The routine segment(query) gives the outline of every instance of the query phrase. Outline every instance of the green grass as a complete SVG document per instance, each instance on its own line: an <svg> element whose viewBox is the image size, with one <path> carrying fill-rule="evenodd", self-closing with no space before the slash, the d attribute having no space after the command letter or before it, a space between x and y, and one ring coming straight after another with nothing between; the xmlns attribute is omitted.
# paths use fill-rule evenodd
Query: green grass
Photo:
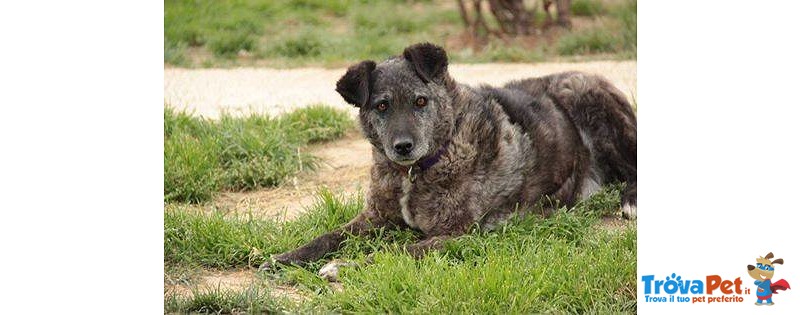
<svg viewBox="0 0 800 315"><path fill-rule="evenodd" d="M625 0L625 1L609 8L609 15L614 19L604 24L610 25L609 27L599 28L594 28L571 32L561 37L556 44L556 49L559 55L565 56L599 54L617 54L623 57L635 58L637 45L636 38L636 0ZM575 4L582 2L577 2L572 4L575 10Z"/></svg>
<svg viewBox="0 0 800 315"><path fill-rule="evenodd" d="M515 220L493 231L474 230L470 233L447 243L443 249L417 261L404 253L402 247L415 241L418 236L408 231L383 231L374 240L362 237L352 238L333 256L363 263L367 254L374 253L374 263L343 270L340 277L345 291L335 292L315 273L325 260L304 267L286 267L274 274L261 274L262 283L241 292L212 292L192 297L165 296L166 311L227 311L234 308L246 311L317 313L427 313L433 310L447 310L452 313L528 313L551 312L584 313L635 312L636 229L634 224L617 230L598 227L599 217L617 211L619 199L619 187L610 187L567 212L563 210L548 218L533 216ZM323 190L318 202L305 214L295 220L283 223L249 216L200 213L189 210L180 205L168 205L165 211L165 264L209 268L236 268L259 265L267 256L298 247L316 236L348 221L363 207L360 199L342 200ZM293 286L310 299L298 304L288 301L270 299L266 292L270 283Z"/></svg>
<svg viewBox="0 0 800 315"><path fill-rule="evenodd" d="M597 0L573 0L570 7L571 13L575 16L593 16L602 15L608 12L607 10L602 2Z"/></svg>
<svg viewBox="0 0 800 315"><path fill-rule="evenodd" d="M612 15L621 23L620 34L621 45L625 54L631 58L636 58L637 54L637 4L636 0L625 0L622 4L618 6L612 11Z"/></svg>
<svg viewBox="0 0 800 315"><path fill-rule="evenodd" d="M165 39L164 48L164 62L167 63L178 66L182 66L187 65L188 61L185 54L186 44L182 42L167 42Z"/></svg>
<svg viewBox="0 0 800 315"><path fill-rule="evenodd" d="M187 298L173 294L165 297L165 310L172 312L190 312L227 314L250 313L272 313L286 310L286 305L292 305L288 301L272 296L269 289L256 286L251 286L242 291L236 291L217 288L210 291L194 291L192 298Z"/></svg>
<svg viewBox="0 0 800 315"><path fill-rule="evenodd" d="M165 63L182 66L216 66L259 65L277 67L318 66L342 66L364 59L382 60L402 52L403 48L413 43L427 41L445 46L454 62L481 62L492 61L515 62L538 62L560 57L565 50L558 49L540 38L534 40L541 43L533 50L525 48L527 39L511 39L510 43L493 37L486 48L474 51L459 38L465 31L458 11L452 1L354 0L302 0L178 1L170 0L165 2ZM572 8L577 18L586 19L601 15L615 21L594 31L620 35L626 44L612 52L628 56L635 50L635 1L621 5L602 5L598 1L574 1ZM189 47L195 47L210 52L210 57L187 58ZM593 54L591 50L573 49L569 54ZM246 52L247 58L239 58L239 52ZM489 24L497 24L490 18Z"/></svg>
<svg viewBox="0 0 800 315"><path fill-rule="evenodd" d="M202 202L210 199L219 190L239 191L279 185L287 179L304 169L312 169L315 165L314 159L300 150L302 146L312 142L328 140L342 136L353 124L347 113L319 105L304 108L277 118L254 114L244 117L237 117L225 114L215 121L198 117L166 107L164 113L164 199L169 202Z"/></svg>
<svg viewBox="0 0 800 315"><path fill-rule="evenodd" d="M282 117L282 121L288 124L294 130L298 131L302 139L306 142L318 142L342 137L347 130L354 126L353 122L350 118L347 112L332 110L328 107L318 105L311 106L289 113Z"/></svg>
<svg viewBox="0 0 800 315"><path fill-rule="evenodd" d="M201 214L188 210L184 205L168 205L165 214L165 262L169 264L196 265L215 268L232 268L258 265L263 262L263 257L273 253L283 252L309 241L315 237L348 221L360 211L363 205L358 199L344 201L324 191L319 196L319 202L311 211L299 218L282 224L259 217L247 216L227 216L221 213Z"/></svg>
<svg viewBox="0 0 800 315"><path fill-rule="evenodd" d="M606 53L611 53L619 50L619 39L612 33L602 30L590 30L586 31L572 33L564 36L559 39L557 46L558 54L563 55L589 54Z"/></svg>

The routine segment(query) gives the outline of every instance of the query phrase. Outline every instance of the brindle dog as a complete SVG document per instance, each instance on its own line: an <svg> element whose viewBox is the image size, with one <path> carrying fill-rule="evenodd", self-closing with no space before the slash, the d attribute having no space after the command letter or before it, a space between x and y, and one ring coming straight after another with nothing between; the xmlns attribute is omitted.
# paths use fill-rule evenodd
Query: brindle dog
<svg viewBox="0 0 800 315"><path fill-rule="evenodd" d="M359 118L363 133L372 145L371 181L364 211L342 227L318 237L302 247L276 256L262 265L262 269L270 269L279 264L304 264L337 250L347 235L366 235L380 228L411 228L420 231L424 237L418 242L406 248L415 257L441 245L442 241L464 234L474 223L490 228L514 215L532 211L547 213L558 205L571 206L611 182L626 182L622 197L623 216L633 219L636 215L636 118L630 105L621 92L601 77L575 72L563 73L511 82L500 88L485 86L475 88L455 83L448 73L448 59L443 48L427 43L407 47L401 56L391 58L379 64L372 61L363 61L351 67L337 83L336 90L349 103L359 108Z"/></svg>

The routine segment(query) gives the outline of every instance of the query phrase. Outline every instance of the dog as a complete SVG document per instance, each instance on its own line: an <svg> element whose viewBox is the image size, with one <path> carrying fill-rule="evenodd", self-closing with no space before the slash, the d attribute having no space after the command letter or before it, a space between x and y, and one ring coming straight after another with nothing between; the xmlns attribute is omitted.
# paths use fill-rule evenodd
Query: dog
<svg viewBox="0 0 800 315"><path fill-rule="evenodd" d="M772 294L778 294L778 290L785 290L790 289L789 283L785 280L781 279L773 283L772 281L775 271L774 264L783 264L784 260L781 258L771 260L774 256L772 251L765 256L756 258L757 266L747 265L748 273L749 276L756 280L753 284L757 285L757 290L756 294L757 300L754 304L759 306L766 305L770 306L774 305L772 298Z"/></svg>
<svg viewBox="0 0 800 315"><path fill-rule="evenodd" d="M271 270L280 265L303 265L339 249L347 235L368 235L381 228L395 229L408 228L419 231L423 236L419 242L405 248L415 258L441 246L444 241L466 233L475 223L488 230L513 216L533 212L549 213L561 206L571 206L600 189L606 183L625 182L621 204L624 216L633 220L636 216L636 118L632 108L622 93L606 80L598 76L574 72L563 73L511 82L500 88L485 86L474 87L458 84L448 75L448 59L444 49L428 42L408 46L400 56L392 57L378 64L370 59L351 66L336 84L336 90L346 102L360 109L358 117L363 134L372 146L371 178L364 210L348 223L294 250L272 257L261 266L261 270Z"/></svg>

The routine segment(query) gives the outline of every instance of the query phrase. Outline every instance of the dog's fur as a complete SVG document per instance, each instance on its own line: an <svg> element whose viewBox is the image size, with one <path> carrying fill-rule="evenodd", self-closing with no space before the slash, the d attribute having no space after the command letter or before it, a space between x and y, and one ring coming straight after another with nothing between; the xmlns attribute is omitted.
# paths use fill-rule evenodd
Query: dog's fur
<svg viewBox="0 0 800 315"><path fill-rule="evenodd" d="M632 219L636 214L636 117L623 94L601 77L574 72L563 73L512 82L501 88L485 86L474 88L455 83L448 73L446 52L438 46L425 43L407 47L402 55L382 62L364 61L351 67L337 83L336 89L347 102L359 108L359 119L364 134L373 146L373 165L365 209L349 223L297 249L274 257L262 267L269 268L275 264L301 264L316 260L337 249L348 234L363 235L382 227L416 229L424 235L421 241L406 249L416 257L437 246L444 240L463 234L475 223L491 228L513 215L532 209L546 213L558 205L570 206L599 189L601 185L612 182L627 182L622 197L623 214Z"/></svg>

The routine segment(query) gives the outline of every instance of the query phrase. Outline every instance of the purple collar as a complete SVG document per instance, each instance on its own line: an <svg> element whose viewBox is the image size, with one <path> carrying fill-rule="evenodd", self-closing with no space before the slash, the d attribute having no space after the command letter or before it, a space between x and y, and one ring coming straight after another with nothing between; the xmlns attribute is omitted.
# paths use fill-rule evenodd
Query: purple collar
<svg viewBox="0 0 800 315"><path fill-rule="evenodd" d="M420 160L413 164L414 165L406 166L400 165L389 161L389 165L393 168L403 172L408 172L410 176L412 169L419 169L419 171L424 171L432 167L437 163L438 163L442 155L446 152L449 142L446 142L435 154Z"/></svg>

